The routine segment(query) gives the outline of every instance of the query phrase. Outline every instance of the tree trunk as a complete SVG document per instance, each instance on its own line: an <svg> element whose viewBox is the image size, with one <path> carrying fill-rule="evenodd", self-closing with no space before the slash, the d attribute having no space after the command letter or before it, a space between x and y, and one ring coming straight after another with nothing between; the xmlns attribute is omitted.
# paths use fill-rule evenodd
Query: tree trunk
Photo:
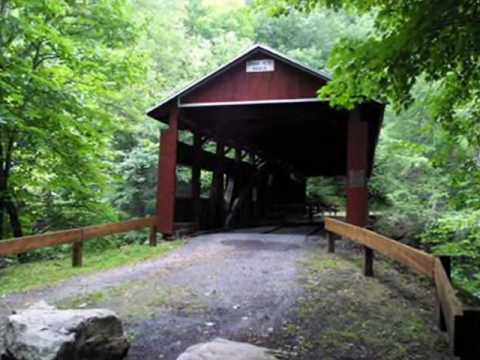
<svg viewBox="0 0 480 360"><path fill-rule="evenodd" d="M4 138L0 132L0 239L3 239L4 235L4 223L5 205L4 201L6 194L6 183L5 168L6 170L5 163L6 157L3 149L4 147L2 142Z"/></svg>
<svg viewBox="0 0 480 360"><path fill-rule="evenodd" d="M0 240L3 239L4 235L4 218L5 208L3 198L3 193L1 189L0 190Z"/></svg>
<svg viewBox="0 0 480 360"><path fill-rule="evenodd" d="M18 209L11 194L9 193L8 182L12 165L12 160L14 148L14 134L10 134L6 136L5 143L7 144L2 143L2 139L0 137L0 239L3 238L5 232L4 227L5 214L8 213L13 236L15 237L19 237L23 236L22 228L18 213Z"/></svg>
<svg viewBox="0 0 480 360"><path fill-rule="evenodd" d="M11 198L8 198L6 202L5 203L10 220L12 231L14 237L22 237L23 233L21 224L18 213L18 209L14 202Z"/></svg>

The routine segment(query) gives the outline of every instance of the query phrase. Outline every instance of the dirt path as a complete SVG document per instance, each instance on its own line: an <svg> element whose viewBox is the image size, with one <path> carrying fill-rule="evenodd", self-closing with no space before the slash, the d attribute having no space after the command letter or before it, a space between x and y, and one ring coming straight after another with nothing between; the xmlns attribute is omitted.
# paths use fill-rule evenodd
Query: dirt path
<svg viewBox="0 0 480 360"><path fill-rule="evenodd" d="M314 228L306 226L292 228L282 228L272 233L262 233L269 228L200 236L193 239L186 246L164 258L74 279L57 286L9 296L2 299L2 318L14 308L20 308L41 299L62 307L107 307L117 311L124 320L133 345L128 358L132 360L166 359L174 360L187 346L219 336L235 340L246 341L284 350L294 359L449 359L445 337L436 330L433 321L433 297L427 285L421 283L417 277L400 272L386 262L376 262L377 277L373 280L361 277L361 257L344 243L335 256L325 254L325 239L320 236L305 236Z"/></svg>

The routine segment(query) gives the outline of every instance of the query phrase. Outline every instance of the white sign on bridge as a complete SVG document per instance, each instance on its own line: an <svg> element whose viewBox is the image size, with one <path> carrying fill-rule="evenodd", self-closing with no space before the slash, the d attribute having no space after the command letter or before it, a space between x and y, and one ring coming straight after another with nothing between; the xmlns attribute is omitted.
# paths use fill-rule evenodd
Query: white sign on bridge
<svg viewBox="0 0 480 360"><path fill-rule="evenodd" d="M246 72L273 72L274 70L274 60L272 59L260 59L258 60L253 60L247 61L246 66Z"/></svg>

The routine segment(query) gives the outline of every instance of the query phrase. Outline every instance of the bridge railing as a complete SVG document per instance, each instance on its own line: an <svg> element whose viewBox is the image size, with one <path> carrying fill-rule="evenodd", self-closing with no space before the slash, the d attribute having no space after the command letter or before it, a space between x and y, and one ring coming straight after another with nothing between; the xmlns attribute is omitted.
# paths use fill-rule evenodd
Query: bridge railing
<svg viewBox="0 0 480 360"><path fill-rule="evenodd" d="M451 282L449 272L445 268L440 258L434 256L369 230L331 218L325 218L325 228L328 232L328 246L329 252L335 252L335 238L332 234L350 239L408 267L413 270L432 279L435 285L437 300L437 320L442 331L447 331L451 352L463 360L469 360L480 359L480 342L477 338L480 331L480 307L468 306L462 302Z"/></svg>
<svg viewBox="0 0 480 360"><path fill-rule="evenodd" d="M146 217L144 218L133 219L125 221L85 227L68 230L51 232L0 241L0 256L8 256L15 255L38 249L65 244L72 244L72 267L82 266L83 254L83 242L92 239L104 236L123 233L147 228L151 229L149 241L151 246L156 246L157 242L156 237L156 217Z"/></svg>

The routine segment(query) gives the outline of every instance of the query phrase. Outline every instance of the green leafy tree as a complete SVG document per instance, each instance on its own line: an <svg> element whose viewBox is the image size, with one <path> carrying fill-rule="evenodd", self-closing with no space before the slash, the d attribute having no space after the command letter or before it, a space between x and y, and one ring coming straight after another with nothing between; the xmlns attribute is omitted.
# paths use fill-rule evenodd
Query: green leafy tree
<svg viewBox="0 0 480 360"><path fill-rule="evenodd" d="M108 145L116 125L112 115L119 91L140 73L139 57L128 49L137 39L138 29L131 22L129 5L126 0L73 1L69 0L58 1L0 0L0 123L0 238L5 235L5 216L8 211L13 236L21 236L23 232L19 208L29 208L28 215L24 219L36 228L45 211L39 211L38 203L59 206L65 222L77 225L91 221L98 213L108 217L109 207L102 203L102 196L108 184Z"/></svg>
<svg viewBox="0 0 480 360"><path fill-rule="evenodd" d="M263 12L256 13L257 21L256 38L257 42L266 44L277 50L281 51L306 64L319 69L327 69L329 57L333 49L342 38L359 38L366 35L373 25L371 16L354 17L342 12L337 12L325 9L317 9L307 14L295 9L280 16L272 17Z"/></svg>
<svg viewBox="0 0 480 360"><path fill-rule="evenodd" d="M470 126L478 116L479 105L478 90L480 83L480 46L478 40L480 33L478 21L480 13L480 5L476 2L447 0L434 2L426 0L413 1L405 0L398 1L382 0L285 0L279 1L261 0L256 3L271 10L275 14L287 13L293 9L311 11L321 4L337 10L345 9L358 14L369 14L374 16L374 30L362 39L347 38L335 47L330 59L330 65L334 74L334 80L320 92L322 96L331 98L333 104L349 107L366 99L382 99L390 102L398 108L411 104L413 100L412 89L421 74L427 81L437 81L433 107L435 118L446 122L456 120L460 117L464 120L470 119ZM467 106L473 113L461 114ZM475 125L474 134L478 139L478 129Z"/></svg>

